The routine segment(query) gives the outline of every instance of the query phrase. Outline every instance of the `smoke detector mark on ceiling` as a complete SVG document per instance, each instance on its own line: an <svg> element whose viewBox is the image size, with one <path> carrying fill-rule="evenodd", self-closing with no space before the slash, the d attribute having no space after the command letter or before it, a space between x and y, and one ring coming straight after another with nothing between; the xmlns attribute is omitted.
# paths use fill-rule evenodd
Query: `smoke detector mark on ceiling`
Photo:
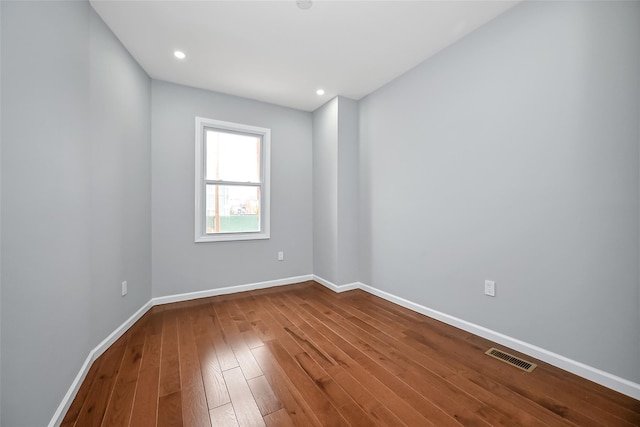
<svg viewBox="0 0 640 427"><path fill-rule="evenodd" d="M297 3L296 1L298 8L299 8L303 10L307 10L311 8L312 6L312 1L310 0L297 0Z"/></svg>

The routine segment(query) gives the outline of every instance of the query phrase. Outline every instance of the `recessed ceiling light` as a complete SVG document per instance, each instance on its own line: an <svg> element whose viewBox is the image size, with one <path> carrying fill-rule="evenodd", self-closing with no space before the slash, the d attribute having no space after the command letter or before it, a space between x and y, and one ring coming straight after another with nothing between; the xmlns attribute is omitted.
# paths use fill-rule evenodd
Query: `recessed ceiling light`
<svg viewBox="0 0 640 427"><path fill-rule="evenodd" d="M184 59L186 58L186 54L184 52L177 50L175 51L174 52L174 56L179 59Z"/></svg>
<svg viewBox="0 0 640 427"><path fill-rule="evenodd" d="M297 0L297 5L300 9L305 10L307 10L311 8L312 6L312 1L310 0Z"/></svg>
<svg viewBox="0 0 640 427"><path fill-rule="evenodd" d="M320 96L325 94L325 91L322 89L318 89L316 92L316 94Z"/></svg>

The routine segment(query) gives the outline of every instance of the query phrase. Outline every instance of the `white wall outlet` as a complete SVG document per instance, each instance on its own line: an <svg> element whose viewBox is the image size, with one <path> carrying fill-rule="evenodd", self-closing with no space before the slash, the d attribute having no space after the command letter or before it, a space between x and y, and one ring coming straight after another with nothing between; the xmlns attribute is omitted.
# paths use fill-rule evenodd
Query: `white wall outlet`
<svg viewBox="0 0 640 427"><path fill-rule="evenodd" d="M284 253L283 251L279 251L278 254L278 261L283 261L284 259Z"/></svg>
<svg viewBox="0 0 640 427"><path fill-rule="evenodd" d="M484 294L490 296L495 297L495 281L485 280L485 285Z"/></svg>
<svg viewBox="0 0 640 427"><path fill-rule="evenodd" d="M125 296L127 294L128 290L128 285L127 281L123 281L121 285L121 292L122 296Z"/></svg>

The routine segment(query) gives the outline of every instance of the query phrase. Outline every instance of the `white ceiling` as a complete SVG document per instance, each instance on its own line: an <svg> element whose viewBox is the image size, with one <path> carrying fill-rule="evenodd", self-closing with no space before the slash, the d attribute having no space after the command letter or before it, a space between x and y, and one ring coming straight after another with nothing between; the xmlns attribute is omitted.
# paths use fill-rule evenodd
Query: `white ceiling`
<svg viewBox="0 0 640 427"><path fill-rule="evenodd" d="M152 78L263 101L308 111L312 111L337 94L357 100L377 89L513 6L518 1L338 1L316 0L308 11L299 9L295 1L137 1L91 0L93 7L129 51ZM173 50L183 50L188 57L181 61L174 59ZM318 88L325 88L326 94L320 97L315 93Z"/></svg>

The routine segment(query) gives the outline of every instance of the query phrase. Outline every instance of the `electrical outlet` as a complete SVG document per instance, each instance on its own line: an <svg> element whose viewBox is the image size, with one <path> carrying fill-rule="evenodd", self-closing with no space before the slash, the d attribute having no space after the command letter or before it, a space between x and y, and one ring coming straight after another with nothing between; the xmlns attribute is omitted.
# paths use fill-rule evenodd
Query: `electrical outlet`
<svg viewBox="0 0 640 427"><path fill-rule="evenodd" d="M485 285L484 294L490 296L495 297L495 281L485 280Z"/></svg>
<svg viewBox="0 0 640 427"><path fill-rule="evenodd" d="M128 285L127 281L123 281L121 285L121 292L122 296L125 296L127 294L128 290Z"/></svg>
<svg viewBox="0 0 640 427"><path fill-rule="evenodd" d="M278 253L278 261L283 261L284 259L284 253L285 252L281 251L279 252Z"/></svg>

